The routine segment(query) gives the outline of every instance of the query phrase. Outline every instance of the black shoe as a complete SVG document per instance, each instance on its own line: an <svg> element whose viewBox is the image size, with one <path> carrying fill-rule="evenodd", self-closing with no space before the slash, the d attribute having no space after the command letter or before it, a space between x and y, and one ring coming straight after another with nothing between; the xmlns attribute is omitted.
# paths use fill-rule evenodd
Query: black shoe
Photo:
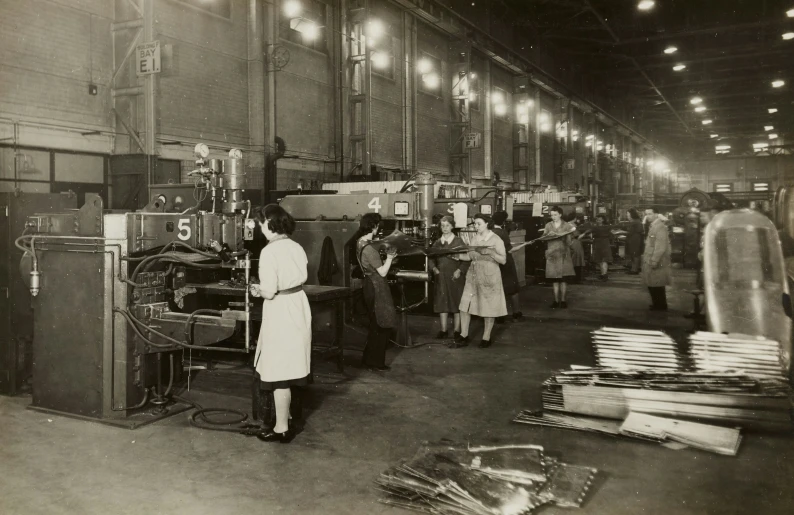
<svg viewBox="0 0 794 515"><path fill-rule="evenodd" d="M560 306L559 302L555 301L550 305L551 309L555 309L559 307Z"/></svg>
<svg viewBox="0 0 794 515"><path fill-rule="evenodd" d="M567 303L566 301L562 301L559 307L563 309L567 309L568 307Z"/></svg>
<svg viewBox="0 0 794 515"><path fill-rule="evenodd" d="M455 339L453 343L450 346L450 348L460 348L467 347L469 344L469 338L468 336L464 337L462 335L458 334Z"/></svg>
<svg viewBox="0 0 794 515"><path fill-rule="evenodd" d="M445 331L439 331L436 336L436 339L447 339L447 332Z"/></svg>
<svg viewBox="0 0 794 515"><path fill-rule="evenodd" d="M492 345L492 341L490 340L482 339L478 346L480 348L487 348L491 346Z"/></svg>
<svg viewBox="0 0 794 515"><path fill-rule="evenodd" d="M517 312L513 313L513 319L516 320L520 319L523 317L523 313L519 311L520 312Z"/></svg>
<svg viewBox="0 0 794 515"><path fill-rule="evenodd" d="M459 331L455 331L453 336L455 341L457 341L460 337L461 339L461 333Z"/></svg>
<svg viewBox="0 0 794 515"><path fill-rule="evenodd" d="M290 443L295 435L294 431L290 427L286 432L280 433L275 432L271 430L266 432L264 430L256 435L258 439L265 442L269 442Z"/></svg>

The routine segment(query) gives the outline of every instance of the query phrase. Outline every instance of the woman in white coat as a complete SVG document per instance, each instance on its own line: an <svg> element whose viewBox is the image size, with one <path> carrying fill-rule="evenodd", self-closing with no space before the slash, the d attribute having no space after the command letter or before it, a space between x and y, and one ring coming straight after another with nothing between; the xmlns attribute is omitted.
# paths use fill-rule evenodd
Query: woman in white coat
<svg viewBox="0 0 794 515"><path fill-rule="evenodd" d="M269 242L260 254L259 267L259 284L251 285L251 294L263 297L262 322L255 357L255 367L260 376L262 390L273 391L276 413L276 424L272 430L265 430L256 436L262 441L288 443L295 436L290 421L291 387L305 386L311 382L310 362L311 352L311 314L308 299L303 290L303 284L307 279L307 257L302 247L289 238L295 227L295 221L282 207L272 204L256 211L262 232Z"/></svg>

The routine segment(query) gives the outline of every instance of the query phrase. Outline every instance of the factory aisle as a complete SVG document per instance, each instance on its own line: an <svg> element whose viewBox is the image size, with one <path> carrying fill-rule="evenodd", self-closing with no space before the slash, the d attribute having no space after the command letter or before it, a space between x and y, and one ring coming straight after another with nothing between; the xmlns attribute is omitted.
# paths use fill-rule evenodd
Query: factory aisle
<svg viewBox="0 0 794 515"><path fill-rule="evenodd" d="M623 514L790 514L794 501L794 441L789 434L747 434L736 458L689 450L674 451L654 444L557 429L533 427L510 423L518 410L540 408L539 385L553 371L574 364L593 365L589 331L604 325L665 330L680 342L692 323L681 315L689 310L692 298L679 290L691 283L692 274L676 270L676 292L670 292L671 312L664 314L648 312L648 295L637 277L614 273L609 282L571 286L568 310L550 310L551 288L530 285L522 291L524 320L497 326L493 347L452 350L436 343L412 349L390 349L387 359L393 371L376 374L353 367L361 355L350 352L347 378L337 375L331 366L322 365L308 403L306 429L290 444L265 444L254 438L191 428L184 413L140 430L130 431L25 410L30 398L0 398L0 467L3 480L0 489L0 512L7 514L273 514L353 514L404 513L379 503L372 482L379 473L399 459L412 455L422 441L445 438L476 443L533 443L545 446L547 454L564 456L567 462L600 469L594 486L580 511L541 507L538 513ZM205 405L248 409L248 375L221 371L224 394L193 391L187 395ZM437 331L434 318L413 317L414 340L425 343ZM476 324L472 336L476 344L482 325Z"/></svg>

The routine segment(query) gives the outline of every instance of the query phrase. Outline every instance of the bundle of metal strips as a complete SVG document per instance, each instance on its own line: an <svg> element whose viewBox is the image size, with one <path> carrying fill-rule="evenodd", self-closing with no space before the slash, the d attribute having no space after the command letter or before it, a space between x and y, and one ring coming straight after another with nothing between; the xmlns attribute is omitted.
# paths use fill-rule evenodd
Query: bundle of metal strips
<svg viewBox="0 0 794 515"><path fill-rule="evenodd" d="M724 334L708 332L698 332L690 336L690 357L697 370L739 371L752 376L772 378L781 378L785 376L785 371L781 359L781 351L779 342L762 337L740 334Z"/></svg>
<svg viewBox="0 0 794 515"><path fill-rule="evenodd" d="M541 505L548 504L575 508L581 505L596 473L595 469L568 464L546 458L542 446L521 444L473 447L447 442L424 445L412 458L384 471L375 482L382 495L379 501L392 506L441 515L490 515L496 513L511 515L527 514Z"/></svg>
<svg viewBox="0 0 794 515"><path fill-rule="evenodd" d="M652 414L665 417L707 421L735 426L772 430L790 430L792 426L792 409L791 388L783 378L758 377L732 372L675 372L660 370L633 370L592 368L560 371L542 384L542 400L545 420L548 413L562 413L618 420L624 420L630 412Z"/></svg>
<svg viewBox="0 0 794 515"><path fill-rule="evenodd" d="M682 366L682 360L677 348L676 342L672 338L662 331L653 331L604 327L592 332L597 366L630 369L644 368L655 369L680 370Z"/></svg>

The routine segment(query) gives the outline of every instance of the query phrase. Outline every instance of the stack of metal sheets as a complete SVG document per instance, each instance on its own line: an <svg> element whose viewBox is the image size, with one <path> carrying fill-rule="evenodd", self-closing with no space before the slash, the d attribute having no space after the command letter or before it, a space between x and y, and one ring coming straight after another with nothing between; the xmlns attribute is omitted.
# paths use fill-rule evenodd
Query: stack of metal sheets
<svg viewBox="0 0 794 515"><path fill-rule="evenodd" d="M620 420L624 420L630 412L645 413L677 418L709 421L742 427L781 430L790 430L792 426L791 414L792 404L790 387L784 379L765 378L726 372L672 372L652 370L592 369L560 371L542 384L543 411L562 412Z"/></svg>
<svg viewBox="0 0 794 515"><path fill-rule="evenodd" d="M379 500L385 504L434 514L467 515L492 514L515 515L526 514L544 504L572 507L580 506L596 472L595 469L567 464L545 457L542 447L534 445L513 445L472 447L443 442L424 446L413 457L382 473L376 481L378 489L384 494Z"/></svg>
<svg viewBox="0 0 794 515"><path fill-rule="evenodd" d="M781 362L780 347L779 342L762 337L740 334L724 334L708 332L698 332L690 336L690 357L696 368L702 370L739 371L755 377L780 378L784 377L785 372Z"/></svg>
<svg viewBox="0 0 794 515"><path fill-rule="evenodd" d="M672 338L662 331L655 331L604 327L593 332L593 343L598 366L628 369L646 368L653 369L680 370L682 366L682 360L677 348L677 344Z"/></svg>

